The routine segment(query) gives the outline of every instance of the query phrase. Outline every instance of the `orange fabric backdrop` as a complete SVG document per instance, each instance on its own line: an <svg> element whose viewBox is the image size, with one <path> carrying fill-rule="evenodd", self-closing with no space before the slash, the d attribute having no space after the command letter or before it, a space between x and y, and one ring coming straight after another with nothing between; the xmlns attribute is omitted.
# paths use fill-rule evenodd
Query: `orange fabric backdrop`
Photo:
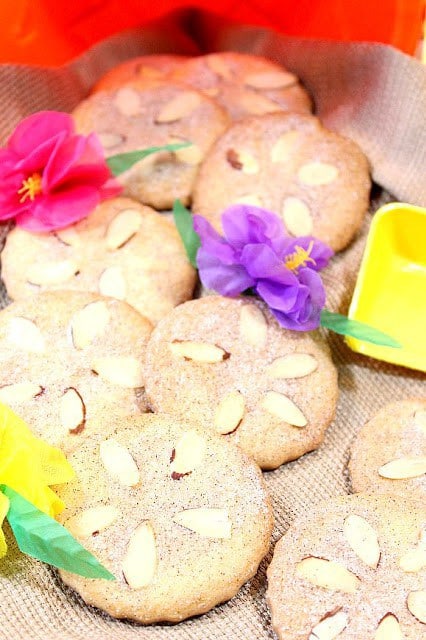
<svg viewBox="0 0 426 640"><path fill-rule="evenodd" d="M59 65L74 57L96 42L111 34L127 28L145 24L150 21L162 17L174 9L195 8L208 10L241 23L272 27L286 34L350 40L366 40L390 43L408 53L413 54L420 37L425 0L214 0L156 0L149 3L139 0L14 0L0 2L0 62L19 62L52 66Z"/></svg>

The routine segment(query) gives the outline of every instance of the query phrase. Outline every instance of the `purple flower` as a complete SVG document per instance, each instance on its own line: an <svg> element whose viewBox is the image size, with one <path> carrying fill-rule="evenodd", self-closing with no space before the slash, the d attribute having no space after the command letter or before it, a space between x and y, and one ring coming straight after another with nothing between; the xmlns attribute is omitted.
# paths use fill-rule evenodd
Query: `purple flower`
<svg viewBox="0 0 426 640"><path fill-rule="evenodd" d="M254 206L246 205L233 205L222 214L223 237L218 234L206 219L194 214L194 228L200 237L201 245L197 255L197 263L203 284L225 296L235 296L248 289L253 289L268 305L281 326L290 329L305 331L317 328L320 322L320 313L325 303L325 291L318 271L325 267L333 253L331 249L323 243L310 236L292 238L286 235L283 223L277 215Z"/></svg>

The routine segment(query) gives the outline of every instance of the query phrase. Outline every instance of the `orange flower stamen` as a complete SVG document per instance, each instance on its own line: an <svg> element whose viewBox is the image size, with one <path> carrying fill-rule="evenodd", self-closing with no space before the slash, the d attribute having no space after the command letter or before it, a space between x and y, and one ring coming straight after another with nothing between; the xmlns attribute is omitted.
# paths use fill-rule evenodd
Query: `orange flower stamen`
<svg viewBox="0 0 426 640"><path fill-rule="evenodd" d="M309 245L307 250L306 250L299 246L295 245L295 252L287 255L284 262L286 267L292 271L296 272L298 268L306 266L308 262L315 264L315 260L310 257L310 254L313 248L314 243L312 240Z"/></svg>
<svg viewBox="0 0 426 640"><path fill-rule="evenodd" d="M28 197L32 202L36 196L42 193L42 176L38 173L33 173L30 177L22 181L22 187L18 191L18 195L23 195L20 199L20 203L23 203Z"/></svg>

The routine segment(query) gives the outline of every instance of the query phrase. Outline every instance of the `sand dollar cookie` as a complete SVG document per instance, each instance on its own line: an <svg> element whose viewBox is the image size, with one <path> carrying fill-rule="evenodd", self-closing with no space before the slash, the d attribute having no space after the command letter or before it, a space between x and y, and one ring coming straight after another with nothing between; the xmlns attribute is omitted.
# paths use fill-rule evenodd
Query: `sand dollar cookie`
<svg viewBox="0 0 426 640"><path fill-rule="evenodd" d="M186 421L179 422L175 417L147 415L107 422L110 432L88 438L70 459L77 476L76 480L58 489L67 506L60 519L89 551L93 553L116 577L116 582L87 579L61 571L62 579L79 592L86 602L101 608L117 618L129 618L145 623L160 621L175 622L207 611L217 604L231 598L245 582L253 576L268 549L272 526L272 510L259 469L236 447Z"/></svg>
<svg viewBox="0 0 426 640"><path fill-rule="evenodd" d="M415 398L388 404L363 426L353 444L349 466L354 492L396 494L404 499L416 496L425 500L426 496L426 399Z"/></svg>
<svg viewBox="0 0 426 640"><path fill-rule="evenodd" d="M163 80L176 68L180 66L184 61L188 59L188 56L167 54L154 54L150 55L140 56L126 61L114 67L103 76L93 88L93 92L116 89L129 82L142 81Z"/></svg>
<svg viewBox="0 0 426 640"><path fill-rule="evenodd" d="M128 85L113 91L96 93L80 104L73 113L78 131L86 135L92 131L98 134L107 156L173 143L193 143L188 147L172 152L160 152L147 157L120 176L126 194L157 209L170 209L177 198L187 205L190 201L194 180L200 163L216 138L223 132L229 120L224 110L211 99L196 90L167 82L153 81L150 86L144 83L141 87Z"/></svg>
<svg viewBox="0 0 426 640"><path fill-rule="evenodd" d="M312 108L310 97L300 84L299 79L280 65L260 56L234 52L219 52L189 59L174 68L169 76L175 80L192 86L215 99L224 107L234 120L249 115L256 115L280 111L304 113L309 113Z"/></svg>
<svg viewBox="0 0 426 640"><path fill-rule="evenodd" d="M29 424L35 434L68 452L112 416L137 414L147 409L142 394L145 380L143 362L147 341L152 328L150 322L124 302L85 292L44 292L12 304L0 312L0 401L8 405Z"/></svg>
<svg viewBox="0 0 426 640"><path fill-rule="evenodd" d="M275 468L287 461L295 459L320 445L327 427L333 418L337 399L337 375L326 344L315 334L283 330L263 304L250 297L234 299L217 296L209 296L182 304L158 324L152 335L147 349L146 368L146 390L151 410L172 413L178 417L198 421L205 427L236 443L264 469Z"/></svg>
<svg viewBox="0 0 426 640"><path fill-rule="evenodd" d="M231 126L215 143L202 164L194 190L193 211L204 216L220 231L221 213L231 204L242 203L255 205L271 211L281 216L288 232L293 236L314 235L337 251L343 249L351 240L359 228L369 204L370 179L367 159L355 143L324 128L315 117L295 114L270 114L240 121Z"/></svg>
<svg viewBox="0 0 426 640"><path fill-rule="evenodd" d="M341 497L323 503L295 522L276 546L273 559L268 570L268 587L267 598L271 609L273 626L279 638L284 640L333 640L337 638L347 640L419 640L424 637L426 618L426 560L424 551L419 550L419 539L426 527L426 508L421 502L400 501L397 497L356 495ZM418 562L407 563L408 557L417 558Z"/></svg>
<svg viewBox="0 0 426 640"><path fill-rule="evenodd" d="M70 227L55 232L35 234L17 227L8 235L2 255L2 276L10 297L16 300L37 292L55 289L91 291L126 301L151 321L155 323L175 306L191 297L196 281L196 275L187 258L181 241L173 223L150 208L128 198L117 198L106 201L99 205L89 217Z"/></svg>

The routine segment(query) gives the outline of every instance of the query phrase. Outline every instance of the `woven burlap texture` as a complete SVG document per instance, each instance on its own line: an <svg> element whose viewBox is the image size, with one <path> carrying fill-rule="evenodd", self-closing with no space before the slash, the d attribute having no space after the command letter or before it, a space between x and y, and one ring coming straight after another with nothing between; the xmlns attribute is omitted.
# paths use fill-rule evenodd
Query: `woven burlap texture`
<svg viewBox="0 0 426 640"><path fill-rule="evenodd" d="M420 64L388 47L378 45L329 43L287 38L256 28L226 28L209 35L211 48L257 52L280 61L300 75L314 97L318 113L329 126L355 139L369 156L375 181L399 199L426 206L426 187L424 183L426 90L425 71ZM85 605L77 595L62 585L55 571L19 553L8 529L9 553L0 563L0 640L123 640L141 638L175 639L180 640L261 639L274 637L265 598L266 580L265 573L272 554L272 547L255 577L231 600L203 616L175 625L155 625L148 627L112 619ZM350 489L345 471L350 444L360 426L387 402L425 394L425 377L420 373L379 362L351 352L339 336L328 337L339 374L340 396L336 415L321 449L264 476L274 504L276 522L273 543L283 534L295 517L308 513L312 505L337 494L347 493ZM92 84L112 65L134 55L155 52L193 53L197 47L187 36L158 27L119 35L100 44L66 67L58 70L44 70L22 66L0 65L0 142L5 140L16 123L25 115L43 109L70 110L83 98ZM371 216L350 248L337 257L325 274L329 308L346 313L352 293ZM372 200L371 213L391 197L377 187ZM3 306L8 301L3 289Z"/></svg>

